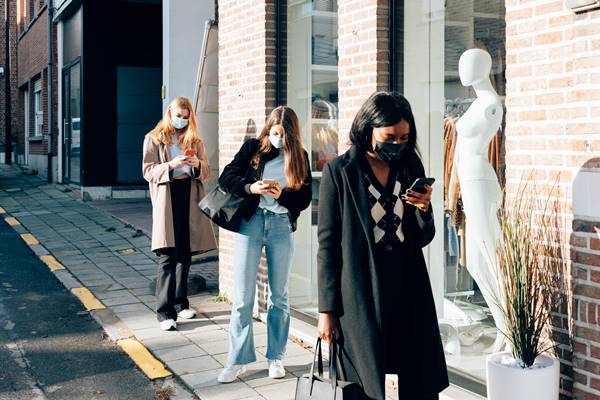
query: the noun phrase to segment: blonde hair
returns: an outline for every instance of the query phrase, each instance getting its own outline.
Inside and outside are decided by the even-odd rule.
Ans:
[[[149,134],[156,144],[162,143],[168,145],[173,144],[173,136],[177,131],[173,125],[171,119],[174,108],[177,108],[188,110],[189,114],[189,121],[187,126],[184,130],[183,134],[179,136],[179,144],[182,149],[189,149],[194,148],[195,144],[200,141],[197,129],[196,117],[190,100],[186,97],[181,96],[174,99],[167,108],[162,120],[158,122],[154,129],[149,132]]]
[[[257,166],[261,156],[269,152],[272,147],[269,137],[271,127],[275,125],[281,125],[284,130],[284,148],[285,160],[284,173],[289,190],[298,190],[304,184],[308,174],[308,167],[306,160],[302,143],[299,120],[295,112],[290,107],[284,106],[279,106],[272,111],[267,120],[258,138],[261,143],[259,151],[252,163]]]

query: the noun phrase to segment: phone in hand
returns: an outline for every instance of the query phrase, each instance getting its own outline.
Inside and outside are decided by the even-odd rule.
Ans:
[[[197,154],[196,153],[195,149],[186,149],[184,152],[184,156],[189,157],[193,157]]]
[[[427,192],[425,185],[432,186],[435,181],[435,178],[431,177],[420,177],[422,178],[417,178],[407,190],[411,190],[415,192],[421,193],[423,194]]]
[[[272,179],[264,179],[261,181],[265,184],[269,185],[269,187],[273,187],[277,185],[277,181]]]

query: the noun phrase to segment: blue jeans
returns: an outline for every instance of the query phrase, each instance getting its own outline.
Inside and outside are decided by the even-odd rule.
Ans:
[[[293,238],[291,225],[287,214],[277,214],[259,208],[249,221],[243,221],[235,240],[234,267],[234,303],[230,322],[229,365],[247,364],[256,361],[253,333],[253,320],[252,316],[254,304],[258,271],[263,245],[265,249],[268,267],[269,294],[267,320],[267,360],[281,359],[285,356],[290,324],[290,309],[288,291],[288,286],[293,254]]]

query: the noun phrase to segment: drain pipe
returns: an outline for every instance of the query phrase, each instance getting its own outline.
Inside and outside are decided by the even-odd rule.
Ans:
[[[5,70],[4,74],[5,84],[5,164],[9,165],[12,164],[12,125],[11,94],[11,74],[10,51],[10,26],[9,1],[5,1]]]
[[[53,106],[54,108],[53,93],[54,88],[53,81],[53,61],[52,63],[53,49],[53,4],[53,0],[47,0],[48,14],[48,63],[47,68],[48,90],[47,100],[48,108],[48,124],[47,155],[47,165],[48,171],[47,176],[50,183],[53,181],[52,159],[53,117]]]

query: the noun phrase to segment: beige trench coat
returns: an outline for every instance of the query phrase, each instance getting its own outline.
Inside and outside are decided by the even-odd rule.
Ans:
[[[169,169],[167,162],[171,160],[170,152],[168,146],[164,144],[156,144],[150,136],[146,135],[143,147],[143,176],[148,181],[152,203],[152,251],[164,248],[175,247],[175,242],[172,212],[170,187],[169,183],[173,180],[172,173]],[[216,249],[216,242],[211,221],[199,210],[198,203],[205,194],[204,187],[202,183],[210,175],[210,167],[203,143],[201,141],[196,144],[196,153],[200,161],[200,169],[194,168],[191,189],[189,206],[190,210],[190,219],[189,223],[190,235],[190,248],[193,255]]]

